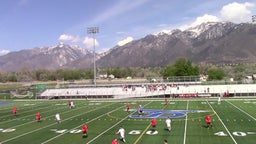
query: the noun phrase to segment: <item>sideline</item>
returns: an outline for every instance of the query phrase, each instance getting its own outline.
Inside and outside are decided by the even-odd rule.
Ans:
[[[219,120],[222,124],[229,135],[235,144],[237,144],[236,140],[234,138],[228,129],[223,122],[219,116],[216,112],[208,101],[207,99],[207,102],[210,107],[214,112],[218,118]]]

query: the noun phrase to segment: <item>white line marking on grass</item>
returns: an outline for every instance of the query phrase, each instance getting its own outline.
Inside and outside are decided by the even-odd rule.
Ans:
[[[2,143],[4,143],[15,139],[23,136],[34,132],[45,128],[49,127],[53,125],[54,125],[58,124],[55,122],[54,123],[41,128],[37,129],[34,130],[26,133],[24,133],[15,137],[2,141]],[[62,121],[66,121],[73,118],[74,117],[82,115],[93,111],[97,110],[101,108],[106,107],[110,105],[113,105],[115,103],[110,104],[105,106],[99,107],[90,111],[88,111],[85,113],[79,114],[71,117],[64,120]]]
[[[187,112],[186,114],[185,123],[184,136],[183,144],[187,143],[186,142],[186,138],[187,124]],[[187,105],[186,110],[188,110],[189,101],[187,101]]]
[[[211,105],[208,101],[207,99],[207,102],[210,107],[214,112],[218,118],[219,120],[222,124],[231,138],[235,144],[237,144],[236,140],[234,138],[228,129],[220,118],[216,111],[215,111]]]
[[[61,114],[67,113],[77,110],[85,108],[87,106],[83,106],[75,109],[73,109],[69,111],[61,112]],[[17,128],[17,127],[25,125],[31,123],[36,122],[32,119],[34,121],[32,121],[18,125],[11,127],[12,128]],[[41,120],[45,120],[50,117],[54,117],[52,116],[48,116],[46,117],[45,117]],[[51,111],[53,110],[51,109],[52,110],[44,111],[44,113]],[[27,115],[29,116],[24,116],[27,117],[31,117],[31,115]],[[62,108],[57,108],[57,109],[61,109],[66,110]],[[26,119],[21,119],[20,117],[20,120],[24,120]]]
[[[138,142],[142,137],[150,126],[150,123],[146,128],[140,135],[134,143],[135,144],[139,143]],[[152,101],[146,104],[146,105],[150,104]],[[142,119],[141,118],[141,120],[142,120]]]
[[[256,118],[255,118],[246,112],[235,105],[228,101],[227,102],[236,108],[250,117],[256,121]]]
[[[35,109],[31,109],[33,110],[28,110],[24,112],[20,113],[19,114],[18,112],[18,117],[14,119],[8,119],[10,120],[0,122],[0,124],[6,123],[12,121],[20,119],[22,120],[22,118],[31,117],[31,115],[35,115],[34,114],[23,116],[20,117],[19,115],[21,115],[25,113],[32,112],[30,111],[35,111]],[[38,111],[42,109],[45,109],[47,107],[44,107],[36,109]],[[5,115],[7,116],[3,116],[6,117],[10,117],[10,115]],[[63,108],[59,108],[57,109],[61,109]],[[48,112],[48,111],[44,111],[47,112]],[[52,110],[48,110],[50,111]]]
[[[117,125],[123,121],[129,116],[134,113],[136,112],[131,113],[130,115],[128,115],[124,118],[118,122],[114,125],[107,129],[97,136],[95,137],[86,144],[88,144],[92,142],[105,133]],[[110,113],[110,112],[109,111],[109,113]]]
[[[48,139],[48,140],[41,143],[42,144],[44,144],[53,140],[53,139],[57,139],[56,138],[61,136],[69,132],[82,126],[83,124],[84,126],[84,123],[80,125],[74,128],[73,128],[70,130],[56,136],[51,138],[52,139]],[[85,123],[89,123],[98,119],[101,117],[102,117],[117,110],[121,108],[123,108],[123,106],[120,107],[109,112],[99,116]],[[98,135],[99,136],[102,134]]]

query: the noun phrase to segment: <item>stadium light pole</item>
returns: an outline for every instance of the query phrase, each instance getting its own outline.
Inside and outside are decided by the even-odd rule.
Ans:
[[[95,57],[95,40],[94,35],[98,33],[99,33],[99,28],[97,27],[88,27],[87,29],[87,33],[90,34],[92,34],[93,38],[93,58],[94,72],[94,76],[93,83],[95,87],[96,85],[96,64],[95,60],[96,62]]]

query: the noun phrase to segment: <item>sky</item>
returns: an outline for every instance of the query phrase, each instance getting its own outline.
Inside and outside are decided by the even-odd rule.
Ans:
[[[209,22],[228,21],[236,23],[240,23],[247,22],[252,23],[252,16],[256,14],[256,0],[167,0],[0,0],[0,56],[12,52],[39,47],[50,47],[58,45],[60,43],[75,45],[91,50],[95,49],[96,52],[103,52],[118,45],[121,46],[131,41],[142,38],[149,34],[156,34],[160,32],[166,32],[178,28],[183,30],[189,27],[197,25],[204,22]],[[88,33],[88,28],[98,27],[99,31],[94,34]]]

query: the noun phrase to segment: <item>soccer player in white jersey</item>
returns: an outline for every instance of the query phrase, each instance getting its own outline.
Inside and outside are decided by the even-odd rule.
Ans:
[[[117,133],[115,134],[120,134],[120,140],[124,142],[126,142],[125,137],[125,129],[121,126]]]
[[[142,105],[139,105],[138,111],[139,115],[143,115],[143,109]]]
[[[73,101],[71,101],[71,108],[74,108],[75,106]]]
[[[166,120],[166,125],[169,132],[171,131],[171,120],[169,116]]]
[[[219,96],[218,99],[218,104],[221,104],[221,96]]]
[[[58,124],[59,123],[61,122],[60,114],[58,112],[55,116],[55,118]]]

